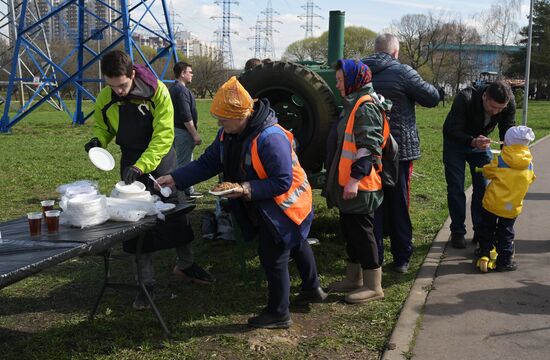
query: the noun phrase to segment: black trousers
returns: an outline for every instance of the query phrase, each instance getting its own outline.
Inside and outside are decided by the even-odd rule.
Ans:
[[[381,266],[379,261],[378,248],[376,240],[373,231],[374,217],[374,213],[366,214],[352,214],[340,213],[340,223],[342,232],[346,241],[346,250],[350,262],[356,263],[360,263],[363,269],[375,269]]]
[[[378,253],[380,264],[384,263],[384,248],[383,243],[384,235],[390,235],[391,252],[393,256],[394,264],[398,266],[408,263],[413,252],[412,233],[412,225],[409,213],[410,197],[410,178],[413,166],[413,161],[399,161],[399,173],[398,180],[395,187],[391,188],[384,188],[384,198],[383,202],[375,212],[375,234],[378,246]]]
[[[296,264],[302,281],[301,287],[304,291],[319,287],[319,283],[315,259],[310,244],[305,240],[301,241],[300,243],[287,249],[282,242],[276,242],[266,224],[261,224],[259,231],[259,244],[258,251],[260,262],[265,272],[268,285],[268,298],[267,311],[272,314],[278,316],[288,315],[289,309],[290,281],[288,266],[290,256],[294,259]]]
[[[498,253],[497,264],[506,265],[510,264],[514,249],[514,241],[515,234],[514,230],[515,218],[512,219],[500,217],[482,208],[482,217],[475,234],[476,238],[479,240],[480,252],[481,256],[489,256],[489,253],[494,244]]]

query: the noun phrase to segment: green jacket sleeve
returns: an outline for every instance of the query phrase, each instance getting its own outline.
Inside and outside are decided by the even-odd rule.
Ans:
[[[95,121],[92,132],[94,137],[98,138],[101,144],[101,146],[105,148],[110,142],[116,134],[114,129],[106,124],[103,118],[102,111],[103,107],[111,100],[111,91],[110,87],[104,87],[97,96],[95,105],[94,116]]]
[[[174,139],[174,111],[169,92],[166,86],[160,81],[158,81],[158,87],[152,99],[154,104],[153,115],[153,134],[148,146],[136,163],[135,166],[145,173],[148,173],[157,168],[163,158],[168,152],[172,146]]]

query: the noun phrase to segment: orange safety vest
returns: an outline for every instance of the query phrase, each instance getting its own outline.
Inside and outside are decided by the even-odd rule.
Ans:
[[[356,157],[357,149],[355,142],[353,131],[355,119],[355,114],[360,105],[366,102],[374,103],[370,95],[364,95],[358,99],[349,116],[345,130],[342,150],[339,162],[338,173],[338,177],[339,185],[343,187],[349,182],[351,175],[351,169]],[[382,169],[380,156],[376,155],[376,166],[373,166],[370,173],[362,178],[359,182],[358,189],[364,191],[376,191],[382,189],[382,183],[379,173]],[[383,139],[382,149],[385,145],[390,132],[389,125],[385,113],[381,111],[384,123],[383,130]]]
[[[293,147],[294,141],[293,134],[277,124],[276,124],[287,136],[290,143],[292,155],[292,184],[288,191],[273,198],[275,202],[288,218],[292,220],[296,224],[300,225],[304,220],[312,211],[312,191],[305,172],[301,166]],[[251,146],[251,160],[252,166],[260,179],[266,179],[268,176],[261,162],[258,152],[258,148],[257,141],[259,135],[253,139]]]

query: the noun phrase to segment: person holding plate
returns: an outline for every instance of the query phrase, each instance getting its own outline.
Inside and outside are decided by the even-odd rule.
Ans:
[[[87,152],[96,147],[106,147],[114,137],[121,150],[121,177],[127,185],[137,180],[146,185],[148,191],[154,192],[154,187],[147,175],[158,176],[168,174],[176,168],[176,155],[173,147],[174,137],[174,111],[169,92],[165,85],[145,66],[133,63],[129,55],[119,50],[114,50],[104,55],[101,61],[101,69],[107,86],[102,89],[96,98],[94,115],[93,138],[83,146]],[[157,250],[175,247],[178,255],[177,263],[174,269],[174,274],[187,280],[200,283],[210,283],[214,281],[213,277],[194,262],[190,244],[194,237],[188,218],[184,215],[168,216],[165,222],[160,222],[147,234],[142,250],[142,276],[149,292],[153,291],[154,279],[153,275],[152,252]],[[132,306],[137,310],[148,309],[150,305],[145,294],[139,291]],[[124,251],[135,253],[136,240],[124,242]],[[175,193],[169,198],[162,199],[167,202],[179,202]]]
[[[229,201],[231,209],[247,240],[258,236],[258,251],[261,264],[264,269],[268,283],[268,302],[266,308],[258,315],[247,319],[250,326],[260,328],[288,328],[292,323],[289,313],[290,280],[287,263],[291,257],[295,260],[302,280],[301,291],[295,302],[302,304],[323,301],[327,296],[320,287],[314,255],[306,239],[313,219],[312,191],[305,173],[294,151],[293,134],[277,124],[277,118],[267,99],[253,100],[236,78],[232,77],[217,90],[210,110],[221,126],[214,141],[198,159],[168,175],[157,178],[160,185],[183,189],[222,173],[224,180],[235,184],[234,188],[224,192]]]

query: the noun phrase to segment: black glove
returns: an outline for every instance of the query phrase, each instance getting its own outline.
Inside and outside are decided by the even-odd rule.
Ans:
[[[84,148],[86,152],[89,152],[90,149],[96,147],[101,147],[101,143],[100,143],[99,139],[94,137],[88,142],[84,145]]]
[[[136,179],[142,175],[143,175],[143,173],[140,169],[135,166],[131,165],[133,166],[127,166],[124,170],[122,176],[125,183],[126,184],[130,184],[137,180]]]

